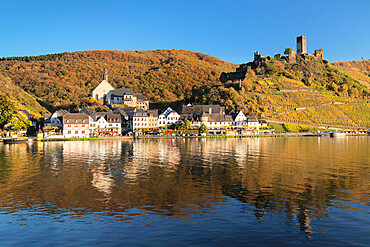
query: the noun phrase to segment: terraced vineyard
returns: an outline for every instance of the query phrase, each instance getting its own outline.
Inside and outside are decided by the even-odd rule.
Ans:
[[[318,92],[290,92],[288,93],[277,93],[266,97],[266,103],[270,105],[270,113],[265,116],[270,119],[307,124],[317,124],[333,126],[364,127],[370,127],[370,105],[362,100],[325,94]]]

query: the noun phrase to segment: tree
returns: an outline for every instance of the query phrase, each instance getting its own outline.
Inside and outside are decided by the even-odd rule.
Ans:
[[[199,132],[200,134],[208,132],[207,131],[207,129],[205,125],[203,124],[202,124],[199,129]]]
[[[291,53],[292,49],[290,48],[286,48],[284,52],[285,55],[289,55]]]
[[[103,105],[103,103],[104,103],[102,99],[99,99],[97,102],[98,104]]]
[[[13,106],[5,97],[5,96],[0,95],[0,129],[3,129],[6,124],[10,121],[16,112],[15,108]]]
[[[191,122],[189,120],[185,119],[183,123],[184,126],[187,130],[190,126]]]
[[[11,129],[15,130],[26,129],[30,126],[31,126],[31,122],[27,119],[23,117],[18,114],[19,115],[14,115],[10,122],[11,122],[11,126],[10,124]]]
[[[89,103],[90,105],[97,104],[97,100],[94,98],[90,98]]]

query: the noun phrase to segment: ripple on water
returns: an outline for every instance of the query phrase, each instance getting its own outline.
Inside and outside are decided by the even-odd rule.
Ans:
[[[11,240],[10,234],[30,244],[49,235],[59,239],[60,246],[67,241],[85,242],[76,237],[83,235],[98,243],[98,237],[109,231],[112,235],[112,243],[122,243],[135,239],[136,243],[145,243],[143,236],[156,240],[163,239],[164,243],[220,243],[237,244],[252,243],[258,245],[273,243],[282,244],[309,245],[334,243],[339,244],[364,244],[368,242],[366,227],[369,223],[369,195],[368,185],[369,153],[368,142],[366,138],[329,139],[311,138],[269,138],[158,140],[37,143],[30,145],[0,145],[0,229],[7,229],[9,234],[2,234],[0,242],[17,243]],[[356,229],[348,234],[348,229]]]

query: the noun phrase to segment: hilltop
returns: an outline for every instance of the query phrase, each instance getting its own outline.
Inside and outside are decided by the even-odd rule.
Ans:
[[[182,50],[155,50],[151,51],[85,51],[69,53],[52,54],[32,57],[14,57],[0,59],[0,72],[6,73],[16,84],[29,93],[38,97],[46,103],[56,107],[70,108],[87,104],[93,89],[101,82],[104,68],[108,68],[109,82],[114,88],[127,87],[133,88],[135,92],[145,94],[151,102],[168,102],[181,101],[190,93],[194,85],[209,85],[217,83],[221,72],[237,68],[236,64],[226,62],[205,54]]]

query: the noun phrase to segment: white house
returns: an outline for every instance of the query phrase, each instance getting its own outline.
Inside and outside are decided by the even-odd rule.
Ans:
[[[255,127],[257,130],[259,127],[259,122],[257,118],[257,117],[252,116],[247,118],[247,123],[248,127]]]
[[[175,111],[172,108],[168,107],[163,113],[159,115],[158,122],[158,127],[162,128],[165,127],[171,126],[172,124],[180,122],[180,115]]]
[[[238,127],[247,126],[248,122],[247,124],[247,118],[241,110],[235,117],[234,120],[234,126]]]
[[[47,126],[53,126],[61,128],[63,127],[63,122],[62,118],[66,113],[67,115],[68,111],[62,109],[57,111],[56,111],[52,114],[45,114],[44,119],[44,125]]]
[[[63,116],[63,136],[66,138],[88,138],[90,133],[89,128],[89,116],[83,113],[68,113],[64,115]]]
[[[134,114],[132,120],[133,123],[132,124],[133,130],[134,132],[138,130],[139,129],[144,129],[148,128],[148,115],[146,111],[142,109],[138,109]]]

